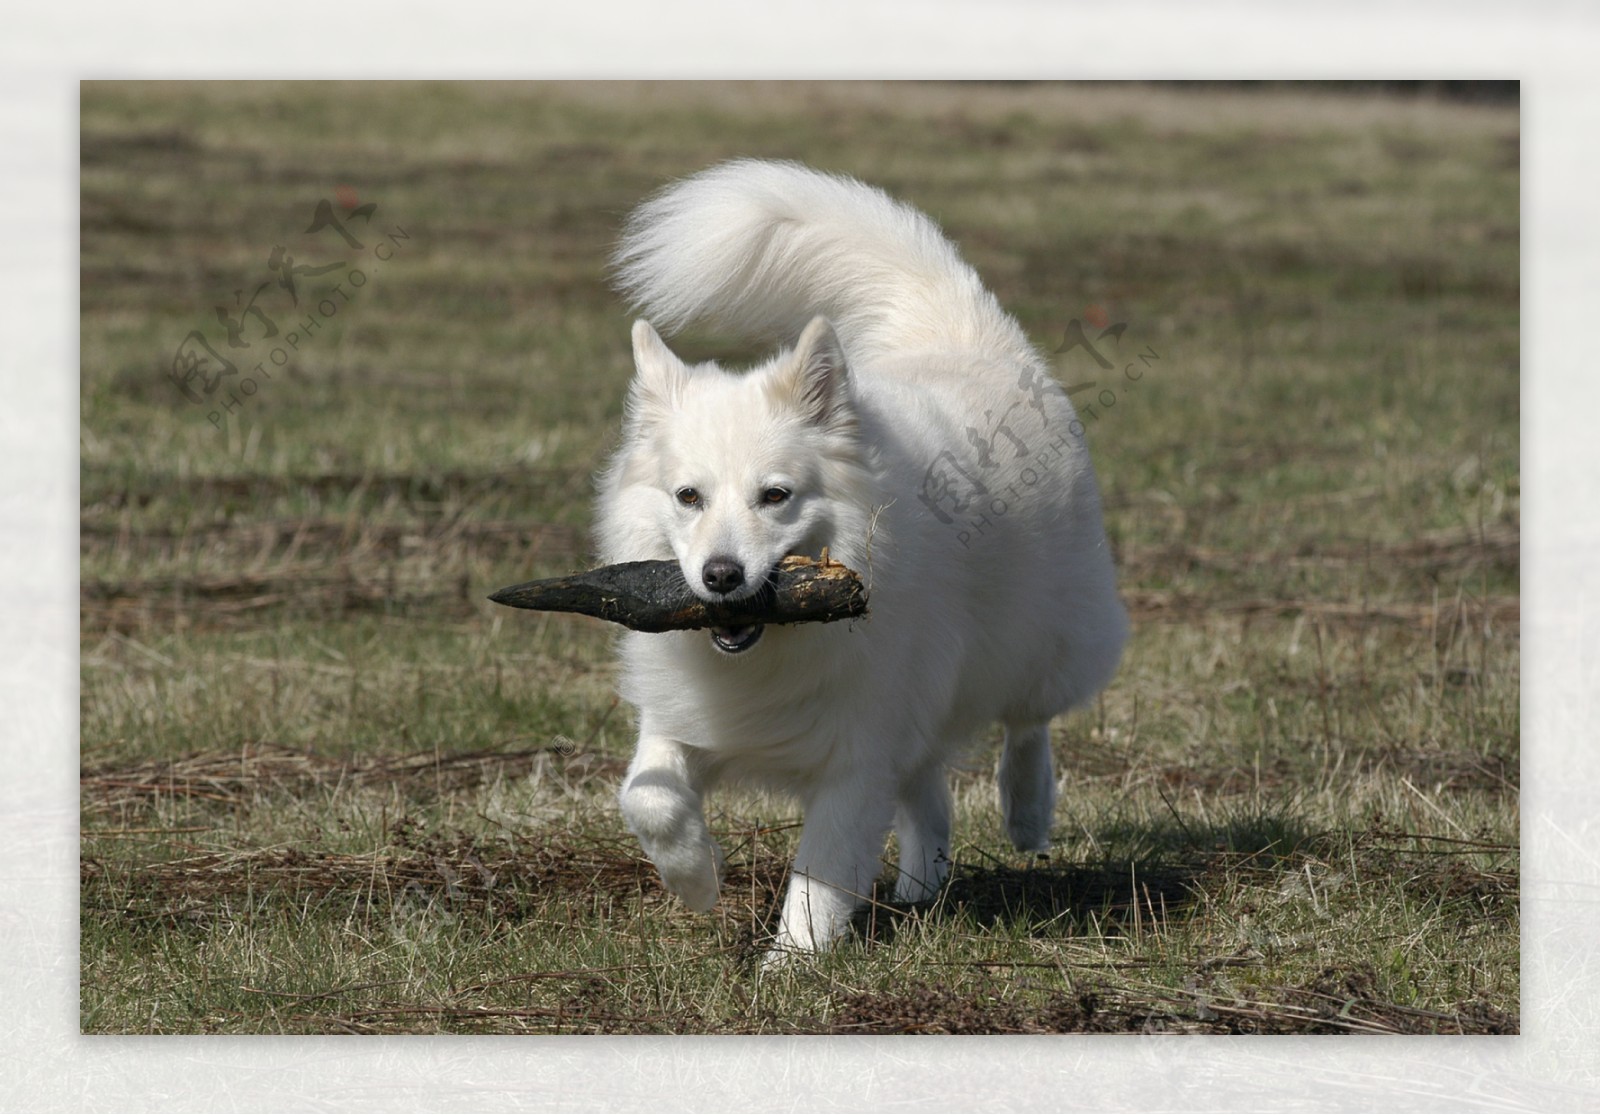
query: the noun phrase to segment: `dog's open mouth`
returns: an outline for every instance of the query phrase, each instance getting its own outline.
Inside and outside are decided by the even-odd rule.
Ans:
[[[753,624],[737,627],[711,627],[711,636],[714,646],[725,653],[736,654],[748,650],[758,642],[764,630],[764,624]]]

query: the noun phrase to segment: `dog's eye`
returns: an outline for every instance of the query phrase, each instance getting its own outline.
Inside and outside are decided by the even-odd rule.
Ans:
[[[697,490],[691,487],[685,487],[677,490],[675,496],[680,504],[690,507],[697,506],[700,502],[701,497]]]
[[[771,505],[781,504],[790,498],[792,493],[788,490],[780,487],[771,487],[764,492],[762,498],[764,503]]]

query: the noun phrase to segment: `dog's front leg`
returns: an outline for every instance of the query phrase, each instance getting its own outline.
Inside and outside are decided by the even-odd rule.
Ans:
[[[657,868],[665,886],[694,911],[708,911],[717,901],[723,856],[706,827],[702,802],[704,786],[703,765],[697,762],[692,749],[674,739],[643,733],[620,792],[621,811],[628,828],[638,837],[645,852]]]
[[[893,813],[893,791],[866,778],[854,778],[820,788],[807,803],[802,834],[781,917],[778,934],[764,961],[771,966],[796,953],[820,951],[831,946],[848,931],[853,913],[870,898]]]

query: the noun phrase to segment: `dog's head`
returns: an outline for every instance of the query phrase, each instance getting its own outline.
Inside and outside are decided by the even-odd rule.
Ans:
[[[629,392],[622,447],[603,484],[599,520],[602,557],[608,561],[675,557],[691,590],[707,601],[735,601],[755,593],[787,554],[817,555],[824,546],[839,547],[840,523],[855,520],[867,467],[844,353],[830,323],[818,316],[803,331],[794,349],[745,374],[729,373],[713,364],[687,365],[671,351],[647,322],[637,321],[632,332],[636,375]],[[712,632],[718,649],[735,653],[753,645],[761,629]]]

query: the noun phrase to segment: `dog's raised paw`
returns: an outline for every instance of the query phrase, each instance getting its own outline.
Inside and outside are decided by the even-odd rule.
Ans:
[[[666,888],[680,899],[687,908],[695,912],[706,912],[716,905],[724,872],[725,857],[716,842],[708,839],[698,847],[663,853],[654,859],[658,872]]]

